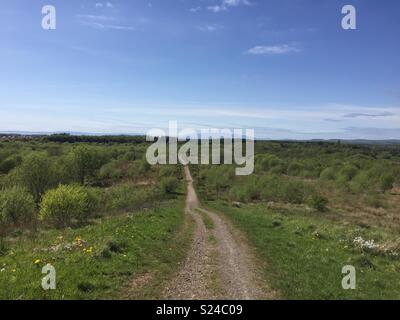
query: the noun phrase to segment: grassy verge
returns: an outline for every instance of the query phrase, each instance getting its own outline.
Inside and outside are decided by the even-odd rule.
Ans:
[[[183,206],[182,199],[168,202],[165,206],[155,211],[140,212],[136,213],[99,219],[92,224],[79,229],[53,230],[42,231],[34,238],[21,237],[9,244],[9,250],[6,255],[0,257],[0,299],[98,299],[105,298],[109,299],[121,297],[121,289],[128,280],[145,273],[154,274],[158,284],[161,280],[174,272],[185,255],[187,248],[185,238],[190,231],[190,227],[185,229],[185,234],[176,237],[184,223]],[[41,269],[47,262],[56,268],[57,290],[43,290],[41,286],[41,280],[43,276]],[[148,298],[156,296],[159,289],[153,283],[142,296]]]
[[[393,236],[378,229],[363,229],[359,227],[337,223],[321,218],[307,216],[291,215],[274,212],[267,208],[262,204],[244,205],[240,208],[233,208],[221,202],[212,202],[207,204],[215,210],[224,214],[241,230],[245,233],[250,241],[255,247],[261,259],[266,262],[265,271],[265,277],[274,289],[278,290],[285,299],[400,299],[400,280],[399,276],[400,266],[400,258],[398,257],[366,248],[362,249],[354,244],[354,239],[359,236],[365,239],[375,239],[378,244],[393,240]],[[346,265],[353,265],[356,269],[357,286],[355,290],[342,290],[342,267]]]

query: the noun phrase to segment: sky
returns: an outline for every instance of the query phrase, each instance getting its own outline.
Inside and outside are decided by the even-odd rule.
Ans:
[[[3,0],[0,12],[0,132],[69,132],[111,134],[130,134],[145,133],[152,128],[166,128],[169,121],[178,121],[179,128],[254,128],[258,138],[275,139],[400,139],[400,1],[395,0],[111,0]],[[348,3],[356,8],[357,30],[345,30],[341,27],[342,7]],[[42,29],[42,8],[52,4],[56,10],[56,30]]]

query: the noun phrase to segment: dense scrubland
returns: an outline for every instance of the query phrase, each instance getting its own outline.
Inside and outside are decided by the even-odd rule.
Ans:
[[[0,299],[29,299],[154,298],[158,297],[162,283],[176,271],[190,246],[191,229],[183,214],[184,185],[181,166],[149,166],[144,157],[148,144],[140,137],[77,137],[65,135],[0,141]],[[345,144],[338,142],[268,142],[256,141],[255,174],[245,177],[235,176],[235,165],[190,166],[202,203],[222,215],[244,234],[263,263],[265,278],[282,298],[304,299],[381,298],[400,298],[400,238],[400,146],[388,144]],[[49,262],[57,268],[58,290],[45,292],[40,286],[41,268]],[[357,268],[357,289],[346,291],[341,288],[342,267],[349,264]]]
[[[125,281],[142,273],[151,273],[155,280],[164,277],[174,270],[173,265],[177,263],[184,253],[185,244],[178,244],[186,235],[177,236],[183,222],[183,189],[181,168],[177,166],[150,167],[143,157],[147,146],[140,140],[131,142],[132,138],[114,137],[99,139],[70,137],[61,135],[32,139],[25,141],[4,141],[0,143],[0,297],[9,299],[70,298],[92,298],[118,296]],[[44,291],[41,286],[41,267],[48,263],[55,265],[58,276],[58,290]],[[156,294],[157,290],[150,285],[149,294]],[[139,295],[145,295],[145,290]],[[170,256],[172,246],[174,250]]]
[[[379,299],[383,298],[398,299],[400,284],[400,240],[398,236],[400,213],[400,145],[359,145],[319,142],[257,142],[255,172],[252,176],[244,177],[235,176],[233,166],[193,166],[192,171],[196,179],[197,189],[204,203],[227,217],[238,228],[243,231],[265,264],[265,278],[286,298],[333,299],[356,298]],[[342,269],[346,265],[354,265],[357,271],[357,290],[342,290]]]

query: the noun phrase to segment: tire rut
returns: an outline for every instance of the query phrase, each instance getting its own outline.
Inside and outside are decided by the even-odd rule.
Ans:
[[[191,249],[181,269],[173,280],[167,285],[164,295],[166,299],[186,300],[211,299],[246,300],[251,299],[273,299],[276,294],[264,284],[257,267],[258,264],[246,242],[242,240],[237,231],[233,232],[229,224],[212,211],[201,208],[194,188],[189,168],[185,166],[185,175],[187,182],[187,195],[185,211],[192,217],[196,225]],[[209,216],[213,223],[213,229],[208,231],[198,210]],[[209,242],[210,237],[216,240],[214,244]],[[216,292],[216,281],[221,288]]]

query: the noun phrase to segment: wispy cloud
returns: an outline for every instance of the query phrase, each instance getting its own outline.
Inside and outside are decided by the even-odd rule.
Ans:
[[[210,32],[214,32],[223,28],[223,26],[218,24],[206,24],[208,25],[203,25],[198,27],[199,30],[201,31]]]
[[[207,9],[215,13],[218,13],[223,11],[227,11],[229,8],[230,7],[235,7],[241,5],[245,5],[249,6],[253,4],[248,0],[222,0],[221,4],[212,6],[208,6]]]
[[[106,24],[98,22],[92,21],[81,21],[81,24],[95,29],[103,30],[107,29],[112,30],[133,31],[136,29],[132,26],[115,25],[111,24]]]
[[[252,48],[251,48],[245,52],[246,54],[259,55],[283,54],[292,52],[294,53],[301,52],[302,50],[296,46],[292,45],[284,44],[280,45],[266,46],[256,46]]]
[[[106,21],[110,21],[114,20],[114,17],[107,16],[101,15],[97,15],[83,14],[79,14],[81,15],[77,15],[76,17],[83,20],[89,20]]]
[[[96,8],[101,8],[105,7],[108,8],[112,8],[115,6],[110,2],[101,3],[103,2],[97,2],[95,5]]]
[[[395,114],[390,112],[382,112],[380,113],[353,113],[347,114],[342,117],[347,118],[355,118],[366,117],[371,118],[384,117],[388,117],[395,116]]]
[[[111,23],[116,20],[113,16],[100,15],[84,14],[80,14],[76,16],[79,20],[81,24],[95,29],[102,30],[106,29],[115,30],[131,31],[135,30],[135,27],[128,25],[122,25],[114,23]]]
[[[193,7],[189,9],[190,12],[195,13],[201,10],[201,7],[199,6],[197,7]]]

